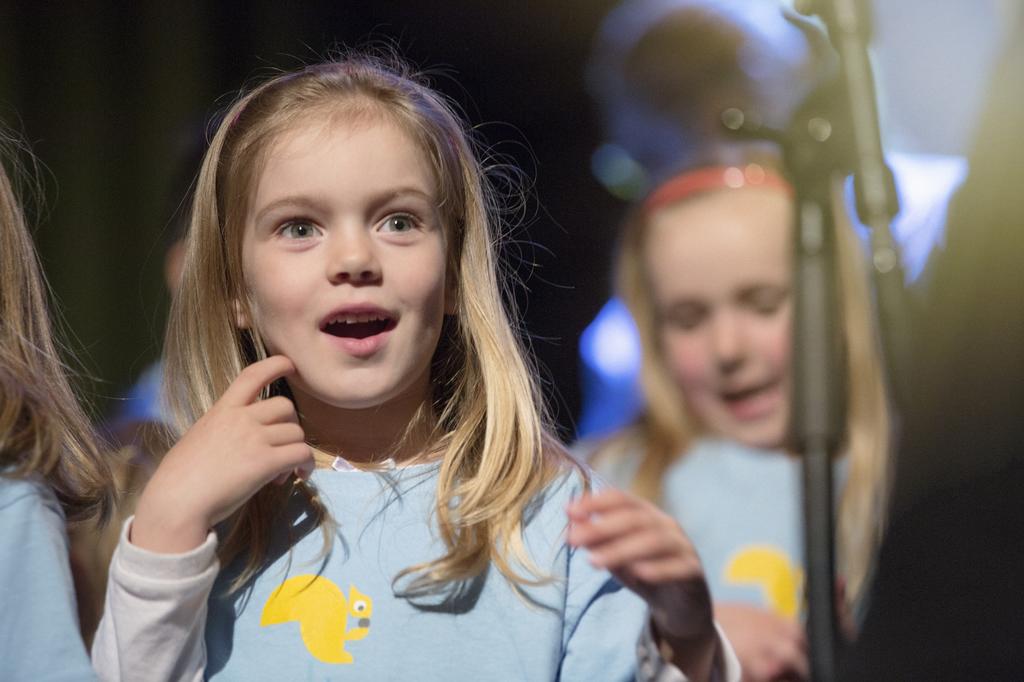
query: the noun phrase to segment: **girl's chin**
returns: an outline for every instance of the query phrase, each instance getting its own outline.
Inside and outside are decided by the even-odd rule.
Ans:
[[[712,418],[707,420],[709,431],[719,438],[734,441],[749,447],[768,450],[779,450],[786,444],[788,424],[788,413],[783,404],[776,409],[761,413],[754,417],[740,419],[730,410],[720,408]]]
[[[737,433],[731,438],[751,448],[766,450],[779,450],[783,449],[785,442],[785,429],[772,429],[763,433]]]
[[[324,409],[356,412],[380,408],[388,399],[377,395],[362,395],[312,394],[306,394],[304,402],[310,403]]]
[[[309,412],[319,409],[354,411],[364,410],[378,407],[386,401],[386,397],[382,393],[368,389],[364,384],[362,391],[339,391],[337,386],[311,386],[303,382],[293,381],[291,382],[293,395],[301,412]]]
[[[751,447],[762,449],[773,450],[781,449],[786,442],[788,427],[788,411],[784,409],[785,405],[780,405],[775,409],[762,413],[753,418],[743,419],[732,418],[730,428],[731,438]]]
[[[366,376],[359,378],[346,378],[344,390],[340,390],[339,384],[321,385],[311,385],[304,383],[300,386],[294,386],[299,390],[293,390],[297,404],[301,411],[323,410],[357,412],[371,410],[380,410],[384,405],[400,411],[405,409],[414,410],[425,398],[425,394],[420,396],[417,383],[411,382],[397,384],[390,380],[371,382]]]

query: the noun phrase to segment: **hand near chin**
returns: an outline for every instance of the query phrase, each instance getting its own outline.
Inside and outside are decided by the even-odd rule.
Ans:
[[[211,528],[234,512],[261,488],[272,481],[284,481],[292,471],[311,471],[315,463],[291,401],[280,396],[264,400],[258,399],[265,385],[294,372],[294,366],[288,358],[278,355],[257,362],[245,368],[208,412],[195,423],[175,446],[168,451],[140,497],[131,531],[131,544],[156,552],[178,553],[190,550],[202,544]]]
[[[569,505],[570,526],[568,540],[571,545],[589,550],[591,562],[610,571],[619,581],[642,597],[649,604],[656,637],[671,648],[673,662],[692,680],[706,679],[709,675],[718,643],[713,621],[710,596],[700,560],[693,546],[677,522],[653,504],[622,491],[611,489],[596,494],[583,496]]]
[[[797,623],[782,617],[764,608],[746,604],[725,602],[715,604],[715,616],[728,637],[742,666],[744,682],[773,682],[779,680],[809,680],[809,667],[806,637],[802,627]]]

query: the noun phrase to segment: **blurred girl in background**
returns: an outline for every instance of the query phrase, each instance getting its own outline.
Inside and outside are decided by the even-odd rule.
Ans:
[[[48,315],[47,290],[12,180],[0,164],[0,589],[4,615],[0,622],[0,642],[4,676],[9,679],[76,680],[92,678],[89,660],[79,634],[65,522],[107,518],[112,508],[110,472],[99,452],[88,418],[77,401],[53,337]],[[0,157],[13,165],[17,150],[14,140],[0,130]]]

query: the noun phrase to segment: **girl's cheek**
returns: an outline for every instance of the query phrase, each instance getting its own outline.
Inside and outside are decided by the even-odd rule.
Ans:
[[[676,384],[684,393],[707,382],[707,378],[712,371],[711,358],[704,345],[692,334],[681,334],[677,332],[668,331],[663,334],[663,346],[666,356],[666,363]]]
[[[789,373],[792,346],[791,315],[783,314],[772,320],[766,326],[762,339],[762,346],[764,354],[773,367],[782,373]]]

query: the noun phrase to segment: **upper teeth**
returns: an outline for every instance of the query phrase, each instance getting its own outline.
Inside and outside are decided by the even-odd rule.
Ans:
[[[340,314],[331,318],[327,324],[337,324],[342,323],[346,324],[363,323],[374,321],[383,321],[387,318],[379,313],[361,313],[357,314]]]

